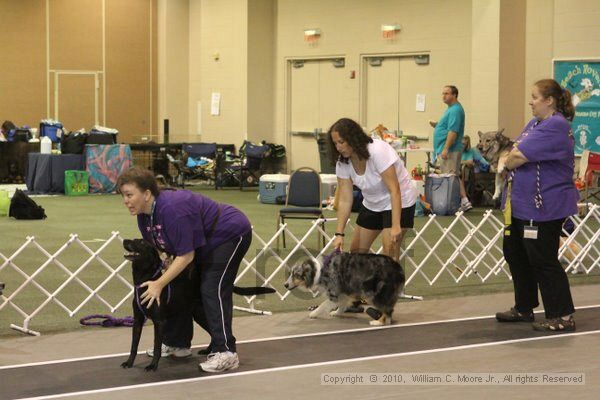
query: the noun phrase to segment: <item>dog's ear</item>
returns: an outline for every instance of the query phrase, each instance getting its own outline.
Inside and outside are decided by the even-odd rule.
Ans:
[[[314,263],[312,259],[306,259],[302,264],[302,272],[305,273],[308,271],[312,270],[314,267]]]
[[[479,131],[477,133],[480,139],[481,139],[484,134],[483,132]]]
[[[496,134],[496,138],[499,139],[505,138],[504,134],[503,136],[504,128],[500,128],[497,132]]]
[[[313,260],[309,259],[302,263],[302,276],[308,287],[312,286],[314,280],[315,264]]]

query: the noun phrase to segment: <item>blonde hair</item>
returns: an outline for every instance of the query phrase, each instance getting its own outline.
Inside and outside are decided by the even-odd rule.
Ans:
[[[466,142],[465,147],[464,146],[463,151],[469,150],[471,147],[471,143],[470,136],[466,135],[464,137],[463,135],[463,140],[467,141]]]

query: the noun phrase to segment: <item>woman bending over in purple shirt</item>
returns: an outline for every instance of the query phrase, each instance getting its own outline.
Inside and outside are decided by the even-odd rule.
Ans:
[[[199,365],[202,370],[208,372],[218,372],[238,368],[239,362],[236,347],[236,340],[232,333],[233,299],[233,285],[239,266],[251,243],[252,233],[249,220],[241,211],[232,206],[218,203],[202,195],[185,190],[159,190],[155,177],[151,171],[134,166],[119,177],[117,186],[131,215],[137,216],[137,223],[143,238],[169,257],[170,265],[157,280],[144,283],[147,289],[142,295],[142,303],[149,306],[159,299],[162,289],[192,263],[192,282],[197,282],[196,304],[187,311],[183,310],[177,315],[168,317],[164,326],[162,356],[185,357],[191,355],[191,341],[193,333],[192,308],[197,321],[211,335],[211,342],[207,350],[200,351],[208,355],[207,360]]]

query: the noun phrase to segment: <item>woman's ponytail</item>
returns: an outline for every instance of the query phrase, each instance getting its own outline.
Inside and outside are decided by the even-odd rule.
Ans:
[[[567,120],[572,121],[575,115],[575,107],[573,106],[572,99],[570,92],[566,89],[562,89],[562,93],[557,105],[557,109]]]
[[[535,85],[539,90],[541,95],[545,98],[553,97],[556,105],[556,110],[562,114],[567,120],[572,121],[575,115],[575,108],[572,103],[571,95],[569,91],[563,88],[553,79],[544,79],[536,82]]]

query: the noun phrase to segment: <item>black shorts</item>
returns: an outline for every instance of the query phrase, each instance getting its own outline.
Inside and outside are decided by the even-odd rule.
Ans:
[[[385,228],[391,228],[392,224],[392,211],[388,210],[380,212],[372,211],[362,205],[358,216],[356,220],[357,225],[363,228],[371,230],[381,230]],[[410,229],[414,227],[414,217],[416,204],[406,208],[402,208],[400,226],[404,229]]]

